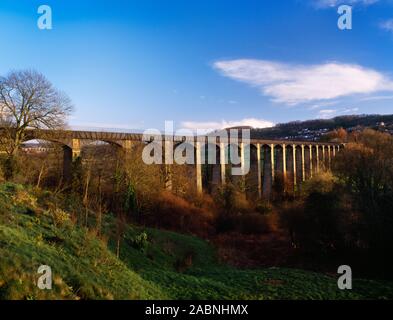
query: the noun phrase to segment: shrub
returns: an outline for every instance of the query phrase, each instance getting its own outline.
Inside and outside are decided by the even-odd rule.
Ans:
[[[50,212],[55,226],[60,226],[68,222],[70,222],[70,215],[64,211],[58,208],[56,208]]]
[[[148,244],[148,236],[146,232],[144,231],[139,234],[136,235],[131,239],[130,244],[132,247],[136,249],[142,251],[140,252],[145,252],[147,248]]]
[[[227,214],[231,214],[245,212],[252,212],[252,207],[248,201],[247,201],[245,193],[237,190],[235,186],[232,183],[228,183],[220,187],[219,187],[215,195],[215,200],[218,208],[222,213]]]
[[[313,193],[318,193],[325,194],[333,191],[333,190],[336,186],[337,188],[338,180],[330,171],[323,171],[315,175],[310,179],[306,181],[302,184],[302,192],[303,196],[307,196]]]
[[[384,255],[385,250],[393,250],[393,219],[392,215],[393,201],[393,137],[390,135],[371,130],[365,130],[362,132],[351,136],[351,142],[346,145],[344,150],[338,154],[333,164],[334,171],[344,182],[348,190],[355,200],[358,209],[362,214],[362,223],[367,226],[366,232],[362,234],[363,240],[367,241],[370,248],[378,250]]]
[[[182,198],[168,192],[162,192],[152,205],[152,210],[145,214],[143,216],[142,222],[148,225],[186,233],[190,233],[204,237],[214,233],[214,223],[216,218],[214,213],[204,208],[199,208]]]
[[[216,202],[221,209],[227,213],[230,213],[234,211],[236,206],[235,195],[236,192],[234,186],[231,184],[227,184],[218,188],[217,193]]]
[[[5,180],[11,180],[18,171],[19,169],[19,165],[16,157],[14,156],[7,156],[3,161],[2,165],[3,169],[4,175]]]
[[[30,215],[34,214],[37,208],[37,201],[36,197],[29,192],[30,191],[25,190],[19,185],[9,185],[8,187],[10,191],[13,194],[12,198],[13,204],[19,208],[19,212]]]
[[[314,177],[303,185],[302,197],[296,201],[286,203],[281,210],[280,219],[281,225],[286,228],[289,233],[292,244],[297,247],[300,247],[307,251],[318,252],[324,251],[341,247],[344,243],[343,239],[347,231],[345,227],[345,222],[350,215],[349,208],[344,205],[342,196],[341,187],[330,173],[323,173]]]

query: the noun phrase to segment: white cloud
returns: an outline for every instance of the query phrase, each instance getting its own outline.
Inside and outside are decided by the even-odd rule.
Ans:
[[[318,115],[321,118],[329,118],[335,115],[336,113],[337,115],[337,110],[333,109],[322,109],[324,110],[319,110]]]
[[[358,4],[367,6],[378,2],[380,0],[313,0],[312,3],[315,7],[319,8],[323,8],[336,7],[343,4],[350,5],[356,5]]]
[[[345,114],[345,113],[349,114],[347,113],[353,113],[351,114],[356,113],[359,111],[359,108],[355,107],[354,108],[350,108],[344,109],[339,113]]]
[[[379,96],[375,96],[365,97],[359,100],[362,101],[370,101],[387,100],[393,100],[393,95],[381,95]]]
[[[369,94],[381,91],[393,91],[393,81],[383,74],[377,71],[354,64],[347,64],[336,62],[331,62],[315,65],[299,65],[263,60],[240,59],[234,60],[217,61],[213,66],[225,76],[251,85],[258,88],[265,95],[270,97],[273,101],[292,105],[314,101],[329,100],[345,96],[356,94]]]
[[[308,107],[309,110],[313,110],[318,109],[329,106],[335,105],[339,103],[339,101],[335,100],[331,101],[321,102],[320,103],[314,104]]]
[[[390,19],[385,21],[381,23],[380,24],[380,28],[382,28],[382,29],[387,31],[393,33],[393,19]]]
[[[359,110],[359,108],[355,107],[354,108],[338,109],[327,109],[319,110],[318,113],[318,117],[324,119],[331,118],[335,116],[346,114],[354,114],[358,112]]]
[[[237,121],[225,121],[227,120],[215,121],[200,122],[190,121],[185,121],[180,124],[183,129],[196,130],[207,132],[218,130],[230,127],[243,126],[250,126],[254,128],[261,128],[270,127],[274,126],[274,123],[266,120],[253,118],[247,118]]]

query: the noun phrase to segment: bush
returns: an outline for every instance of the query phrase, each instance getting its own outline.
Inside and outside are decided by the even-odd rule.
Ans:
[[[252,208],[246,198],[245,193],[238,191],[232,183],[228,183],[220,187],[219,187],[215,196],[216,205],[221,212],[227,215],[231,214],[238,213],[252,212]]]
[[[134,236],[130,241],[130,245],[134,248],[141,251],[141,252],[145,252],[147,248],[148,244],[148,236],[146,232],[144,231],[139,234]]]
[[[368,129],[352,134],[349,139],[349,143],[345,146],[344,150],[340,152],[334,160],[333,167],[334,171],[346,186],[346,190],[352,198],[356,211],[360,213],[358,216],[358,242],[365,245],[369,250],[370,258],[379,269],[380,273],[381,271],[390,276],[393,265],[393,258],[385,253],[393,251],[393,138],[390,134],[382,133],[373,130]]]
[[[313,193],[327,194],[333,191],[337,187],[339,182],[337,178],[329,171],[323,171],[315,175],[310,179],[306,181],[302,184],[302,195],[306,197]]]
[[[55,208],[54,210],[50,212],[55,226],[60,226],[70,222],[70,215],[66,212],[58,208]]]
[[[351,142],[346,145],[344,150],[338,154],[333,164],[334,171],[344,182],[349,192],[354,199],[358,210],[362,213],[362,223],[367,226],[362,235],[362,240],[366,241],[371,249],[380,251],[383,256],[386,250],[393,250],[393,216],[392,212],[393,204],[393,137],[390,135],[371,130],[365,130],[362,132],[351,136]]]
[[[234,186],[231,184],[226,184],[226,185],[219,187],[217,191],[216,203],[223,211],[227,213],[231,213],[235,211],[236,206],[235,195],[236,192]]]
[[[147,225],[171,230],[185,233],[189,233],[205,237],[214,233],[214,224],[216,217],[213,212],[203,208],[199,208],[187,201],[169,192],[162,192],[152,205],[153,207],[151,211],[143,215],[142,220]]]
[[[336,181],[330,173],[322,173],[314,177],[303,185],[303,197],[294,202],[286,203],[281,210],[280,219],[281,224],[289,233],[292,242],[294,246],[299,247],[307,251],[318,252],[335,249],[344,245],[344,236],[347,231],[345,227],[346,221],[350,215],[349,208],[345,206],[342,196],[341,187]]]
[[[11,180],[18,171],[19,169],[19,165],[16,157],[14,156],[7,156],[3,161],[2,165],[3,169],[4,175],[5,180]]]

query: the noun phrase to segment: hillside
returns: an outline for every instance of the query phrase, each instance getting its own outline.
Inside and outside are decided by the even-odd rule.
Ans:
[[[303,121],[295,121],[276,125],[275,127],[259,129],[252,129],[251,134],[251,138],[272,139],[305,140],[315,141],[321,139],[325,133],[339,128],[343,128],[350,132],[356,130],[366,128],[370,128],[393,134],[393,115],[348,115],[346,116],[341,116],[330,119],[319,119]]]
[[[336,280],[334,276],[292,269],[273,268],[254,270],[241,270],[218,263],[214,249],[208,242],[198,238],[155,229],[143,229],[133,226],[126,227],[120,249],[120,260],[116,256],[116,242],[113,238],[114,218],[108,215],[104,219],[102,236],[98,237],[96,233],[76,224],[69,213],[60,208],[61,202],[54,195],[48,192],[39,191],[13,184],[0,184],[0,299],[177,299],[350,299],[373,298],[393,298],[393,283],[365,280],[354,280],[352,291],[341,291],[337,289]],[[53,290],[39,290],[35,284],[38,278],[37,269],[42,263],[51,266],[54,275]]]

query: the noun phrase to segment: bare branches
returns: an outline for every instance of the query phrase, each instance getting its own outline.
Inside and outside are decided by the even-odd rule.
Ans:
[[[7,152],[12,154],[16,152],[24,138],[25,130],[30,128],[39,129],[64,129],[66,119],[72,110],[72,105],[70,100],[66,94],[58,90],[41,74],[35,71],[29,70],[22,71],[14,71],[10,73],[5,77],[0,77],[0,124],[2,131],[1,144],[8,143]]]

